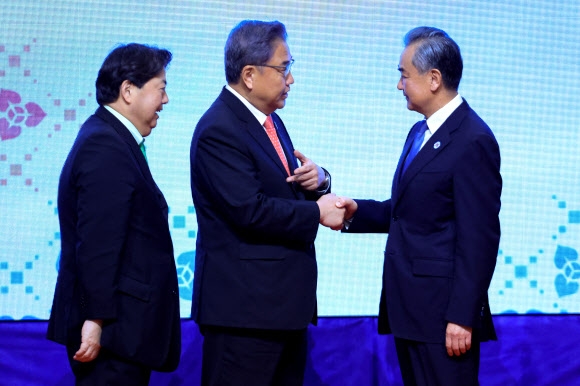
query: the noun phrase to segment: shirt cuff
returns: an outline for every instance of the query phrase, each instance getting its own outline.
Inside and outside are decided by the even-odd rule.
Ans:
[[[354,217],[351,218],[343,221],[343,228],[346,230],[348,230],[352,222]]]

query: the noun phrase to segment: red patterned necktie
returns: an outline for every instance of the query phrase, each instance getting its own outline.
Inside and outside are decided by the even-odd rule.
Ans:
[[[272,143],[276,151],[288,174],[290,174],[288,163],[280,142],[276,132],[276,129],[273,122],[272,117],[268,115],[264,125],[266,132]]]

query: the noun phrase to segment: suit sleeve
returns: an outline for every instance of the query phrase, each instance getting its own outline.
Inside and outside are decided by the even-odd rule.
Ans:
[[[383,202],[372,200],[362,200],[356,199],[358,208],[348,229],[349,230],[343,230],[344,233],[389,233],[391,215],[391,200],[381,201]]]
[[[77,191],[77,224],[78,240],[76,248],[77,265],[82,291],[82,303],[83,313],[87,319],[112,319],[116,318],[115,285],[122,249],[129,225],[133,187],[132,177],[135,172],[126,148],[121,141],[102,136],[90,138],[79,152],[75,164],[75,187]]]
[[[192,191],[197,206],[211,208],[232,227],[237,231],[259,238],[267,237],[276,242],[299,242],[312,243],[316,237],[320,215],[316,202],[280,197],[279,192],[289,189],[284,179],[277,174],[263,171],[256,151],[251,150],[248,142],[252,139],[244,138],[245,132],[232,132],[216,126],[204,127],[202,122],[195,130],[201,132],[193,138],[191,157]]]
[[[466,147],[463,155],[457,167],[453,182],[453,190],[457,231],[453,287],[446,315],[448,321],[463,325],[473,326],[480,313],[495,269],[500,236],[499,212],[502,181],[500,174],[500,156],[498,144],[491,135],[480,135]]]

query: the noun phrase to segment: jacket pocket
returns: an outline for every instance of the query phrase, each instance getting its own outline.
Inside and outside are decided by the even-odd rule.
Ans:
[[[442,277],[453,278],[454,264],[453,260],[440,259],[428,258],[413,258],[412,263],[412,271],[414,275],[419,276],[423,276]]]
[[[151,286],[147,284],[138,281],[130,277],[122,275],[119,280],[118,287],[119,291],[146,302],[149,302],[151,295]]]

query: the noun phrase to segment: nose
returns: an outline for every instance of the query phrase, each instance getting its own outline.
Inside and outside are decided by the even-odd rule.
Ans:
[[[289,72],[287,77],[286,78],[286,84],[289,85],[293,84],[294,83],[294,79],[292,73],[293,72]]]
[[[397,89],[402,91],[403,89],[403,83],[401,78],[400,78],[397,85]]]
[[[168,95],[169,94],[165,93],[163,98],[162,101],[163,104],[167,104],[169,101]]]

